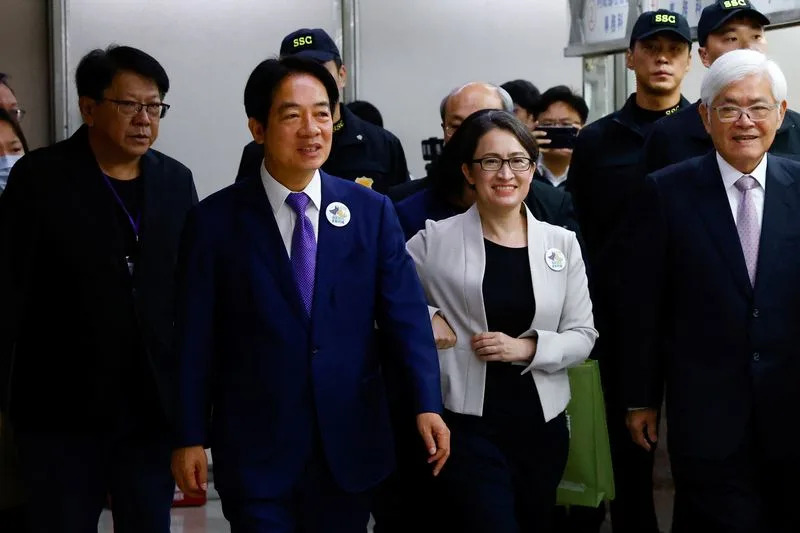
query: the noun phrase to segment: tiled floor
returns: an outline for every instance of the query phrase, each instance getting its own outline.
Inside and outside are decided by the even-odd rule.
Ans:
[[[210,498],[207,504],[202,507],[179,508],[173,509],[172,516],[171,533],[221,533],[229,531],[229,526],[223,516],[220,503],[212,484],[209,489]],[[662,532],[669,532],[671,526],[672,510],[672,505],[674,493],[666,447],[666,429],[662,422],[660,445],[656,455],[656,465],[654,479],[655,491],[654,496],[660,528]],[[113,525],[110,512],[106,511],[102,516],[98,533],[113,533]],[[611,533],[611,524],[606,520],[599,533]]]
[[[204,507],[183,508],[173,509],[172,516],[171,533],[227,533],[229,529],[227,522],[223,516],[219,500],[210,500]],[[656,508],[662,532],[668,532],[671,523],[672,495],[671,488],[658,488],[655,493]],[[99,533],[113,533],[113,527],[110,512],[106,511],[101,518]],[[611,533],[612,529],[608,520],[603,526],[599,533]]]

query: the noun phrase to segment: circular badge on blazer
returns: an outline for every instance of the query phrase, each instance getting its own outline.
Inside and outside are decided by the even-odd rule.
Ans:
[[[566,266],[566,257],[564,253],[560,250],[556,248],[551,248],[546,251],[545,256],[545,260],[549,268],[554,271],[558,272],[563,270]]]
[[[344,204],[340,202],[333,202],[326,206],[325,213],[328,220],[334,227],[341,227],[345,226],[349,223],[351,216],[349,208]]]

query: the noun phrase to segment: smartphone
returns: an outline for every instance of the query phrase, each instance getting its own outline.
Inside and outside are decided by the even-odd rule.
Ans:
[[[562,126],[537,126],[537,130],[545,132],[548,135],[543,139],[550,139],[552,143],[540,145],[542,148],[551,149],[556,149],[565,148],[572,149],[575,144],[575,140],[579,131],[577,127],[573,126],[564,127]]]
[[[428,161],[435,161],[441,154],[443,149],[444,143],[443,139],[432,137],[421,141],[422,146],[423,160]]]

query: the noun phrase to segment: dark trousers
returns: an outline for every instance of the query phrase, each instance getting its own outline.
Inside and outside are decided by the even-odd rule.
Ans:
[[[27,526],[25,506],[20,506],[12,508],[0,510],[0,531],[4,533],[27,533],[29,530]]]
[[[621,343],[614,337],[615,328],[624,323],[621,319],[612,324],[600,312],[597,328],[601,335],[592,354],[598,357],[606,407],[607,421],[615,485],[615,498],[610,505],[611,522],[614,533],[659,533],[653,494],[653,472],[655,455],[654,451],[648,452],[633,442],[630,432],[625,424],[628,407],[622,399],[622,391],[621,372],[618,366],[619,347]]]
[[[415,416],[405,405],[393,413],[393,424],[396,448],[396,470],[378,487],[372,512],[375,522],[374,533],[440,533],[446,526],[447,520],[442,517],[437,505],[438,497],[432,474],[432,466],[427,463],[428,454],[416,427]]]
[[[168,533],[170,529],[170,511],[174,490],[174,485],[170,469],[171,446],[165,432],[144,432],[120,434],[78,434],[17,432],[17,442],[24,476],[30,490],[28,513],[29,530],[34,533],[96,533],[100,514],[110,494],[115,533]]]
[[[614,474],[616,497],[610,504],[611,523],[614,533],[659,533],[653,495],[654,450],[649,452],[634,443],[625,422],[626,408],[607,408],[609,436]]]
[[[545,533],[553,531],[553,517],[557,486],[561,479],[568,455],[568,434],[564,413],[546,424],[543,419],[496,416],[480,417],[458,414],[447,411],[444,417],[451,431],[451,455],[437,483],[444,499],[449,530],[467,533]]]
[[[673,453],[671,459],[676,491],[672,533],[692,533],[699,530],[705,533],[788,533],[800,530],[797,520],[797,484],[800,477],[800,459],[795,453],[781,460],[771,458],[751,442],[744,445],[740,451],[728,458],[713,460],[686,457]]]
[[[373,498],[373,490],[355,494],[342,491],[332,476],[321,451],[318,447],[309,460],[305,471],[295,485],[285,494],[277,498],[265,499],[243,498],[228,494],[220,487],[223,514],[230,523],[232,533],[365,533]]]

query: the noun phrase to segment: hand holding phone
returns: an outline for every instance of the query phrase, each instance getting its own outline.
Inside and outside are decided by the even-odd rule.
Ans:
[[[566,148],[570,149],[574,148],[575,142],[579,129],[574,126],[537,126],[535,131],[543,132],[547,135],[543,137],[537,134],[537,139],[549,140],[550,142],[546,144],[542,144],[541,148],[554,149]]]

